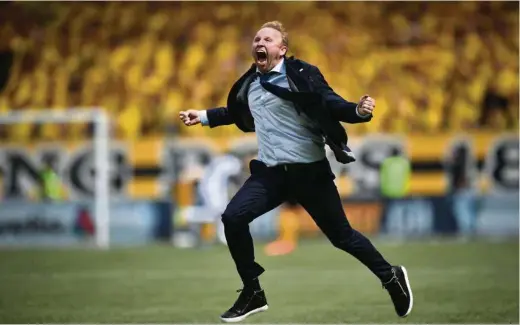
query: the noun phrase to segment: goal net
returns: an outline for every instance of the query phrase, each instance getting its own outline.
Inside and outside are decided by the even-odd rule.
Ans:
[[[5,113],[0,113],[0,129],[14,131],[29,125],[33,128],[40,129],[50,126],[58,128],[80,125],[90,130],[87,140],[73,140],[67,137],[67,132],[45,141],[37,136],[23,139],[12,136],[0,142],[0,178],[1,182],[0,205],[0,245],[29,245],[33,246],[56,245],[69,245],[93,243],[100,248],[108,248],[110,243],[109,221],[110,217],[109,162],[110,123],[108,115],[100,108],[77,108],[65,110],[47,109],[9,111]]]

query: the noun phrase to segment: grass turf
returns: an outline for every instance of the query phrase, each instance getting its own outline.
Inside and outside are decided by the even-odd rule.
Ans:
[[[404,264],[408,270],[414,294],[414,309],[408,318],[402,319],[396,316],[386,291],[382,290],[380,283],[364,266],[348,255],[332,247],[327,241],[315,240],[302,242],[295,254],[281,257],[266,257],[262,251],[262,244],[257,246],[257,259],[268,271],[260,278],[270,305],[269,311],[249,317],[244,323],[518,323],[519,297],[518,243],[444,243],[438,244],[413,242],[402,245],[392,245],[384,241],[375,241],[376,246],[391,262]],[[0,323],[219,323],[218,316],[235,301],[240,284],[226,247],[221,246],[198,250],[183,250],[162,246],[115,249],[106,252],[91,250],[0,250]]]

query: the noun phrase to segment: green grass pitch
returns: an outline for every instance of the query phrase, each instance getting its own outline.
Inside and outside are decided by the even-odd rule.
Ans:
[[[401,263],[407,267],[414,294],[414,308],[409,318],[403,319],[396,317],[388,295],[376,278],[365,267],[350,256],[334,248],[325,240],[309,240],[302,242],[295,254],[279,257],[268,257],[263,254],[263,245],[257,244],[257,259],[268,271],[260,278],[270,305],[269,311],[249,317],[244,323],[469,323],[518,323],[519,299],[519,255],[518,242],[502,243],[446,243],[412,242],[396,245],[380,240],[373,242],[392,263]],[[194,250],[183,250],[165,246],[153,246],[102,251],[84,249],[64,250],[0,250],[0,323],[219,323],[219,315],[233,303],[240,284],[226,247],[220,246]]]

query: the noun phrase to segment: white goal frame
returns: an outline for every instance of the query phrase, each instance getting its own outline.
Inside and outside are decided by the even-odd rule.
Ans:
[[[109,228],[110,214],[109,167],[109,159],[110,121],[109,117],[101,107],[80,107],[78,108],[69,108],[65,110],[60,110],[48,108],[13,111],[9,111],[6,113],[0,113],[0,125],[11,125],[19,123],[31,123],[35,124],[56,123],[92,123],[94,126],[93,147],[96,171],[94,197],[94,209],[96,229],[95,236],[95,242],[97,247],[103,249],[109,248],[110,244],[110,233]]]

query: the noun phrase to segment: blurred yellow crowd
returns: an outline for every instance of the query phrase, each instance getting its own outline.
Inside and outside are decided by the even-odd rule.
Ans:
[[[231,126],[211,130],[200,127],[181,127],[177,112],[187,109],[202,109],[224,105],[230,86],[251,65],[250,46],[253,35],[262,23],[271,20],[281,20],[289,31],[290,54],[318,66],[333,88],[348,100],[357,101],[363,94],[369,94],[377,100],[376,115],[372,122],[348,127],[349,133],[386,132],[398,133],[459,131],[487,126],[497,129],[518,128],[518,2],[184,2],[81,2],[35,3],[2,3],[0,26],[0,52],[12,54],[6,82],[0,90],[0,113],[11,109],[48,108],[63,110],[75,107],[101,106],[109,112],[114,122],[114,133],[125,140],[165,134],[224,136],[240,135],[240,131]],[[14,141],[84,137],[87,128],[83,125],[58,127],[50,124],[37,129],[32,125],[17,125],[3,130],[2,136]],[[481,119],[486,110],[489,114]]]

